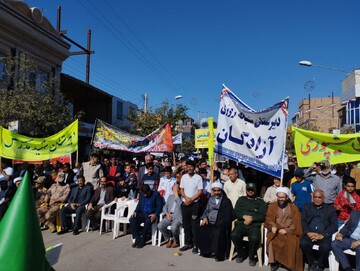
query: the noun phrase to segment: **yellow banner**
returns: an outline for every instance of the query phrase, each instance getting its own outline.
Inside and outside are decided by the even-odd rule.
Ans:
[[[294,142],[297,160],[300,167],[306,167],[311,166],[314,162],[318,162],[322,160],[327,160],[332,164],[336,164],[356,161],[360,160],[360,133],[354,134],[330,134],[310,131],[293,127],[292,126],[292,131],[294,138]]]
[[[56,134],[45,138],[33,138],[11,132],[3,127],[0,127],[1,142],[0,149],[0,156],[10,159],[14,159],[26,161],[39,160],[46,160],[57,157],[74,152],[78,149],[78,119],[71,124]]]
[[[209,130],[207,129],[196,129],[195,132],[195,148],[208,148],[209,146]],[[216,136],[216,129],[213,130],[214,140]]]

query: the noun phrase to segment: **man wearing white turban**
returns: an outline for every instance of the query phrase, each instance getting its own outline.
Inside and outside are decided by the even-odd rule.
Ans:
[[[303,256],[300,247],[300,241],[302,234],[302,229],[300,213],[297,207],[291,203],[289,199],[290,191],[287,187],[278,187],[276,189],[277,201],[270,204],[267,211],[265,222],[265,226],[268,230],[266,243],[268,256],[272,271],[278,270],[281,265],[287,269],[294,271],[303,271]]]

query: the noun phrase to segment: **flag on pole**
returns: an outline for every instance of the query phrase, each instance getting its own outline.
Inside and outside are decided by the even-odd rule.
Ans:
[[[45,249],[36,211],[35,202],[32,189],[30,183],[29,173],[27,171],[11,203],[0,224],[0,262],[1,270],[8,270],[27,271],[32,270],[37,271],[54,270],[49,264],[45,257]]]

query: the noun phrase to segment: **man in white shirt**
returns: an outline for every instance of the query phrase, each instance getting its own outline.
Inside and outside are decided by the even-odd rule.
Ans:
[[[187,173],[182,176],[180,184],[180,193],[183,202],[181,206],[182,211],[183,225],[184,230],[185,234],[185,245],[179,251],[185,251],[189,249],[193,248],[193,253],[198,253],[198,250],[196,246],[196,236],[197,230],[199,226],[200,220],[199,216],[200,206],[199,198],[202,193],[203,188],[203,184],[201,176],[195,173],[195,162],[189,159],[186,163],[186,169]]]
[[[239,197],[246,196],[246,182],[238,178],[238,173],[236,169],[232,167],[229,171],[229,181],[226,181],[224,185],[224,189],[223,189],[227,196],[231,201],[234,208]]]

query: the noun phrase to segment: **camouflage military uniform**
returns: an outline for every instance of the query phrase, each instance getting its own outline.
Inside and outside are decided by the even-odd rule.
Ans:
[[[44,223],[49,227],[49,231],[53,232],[55,231],[55,227],[53,223],[55,217],[60,208],[61,204],[66,202],[70,192],[70,186],[68,185],[62,186],[57,183],[54,183],[49,189],[45,198],[45,203],[47,203],[47,205],[39,207],[37,210],[39,221],[40,223]]]

